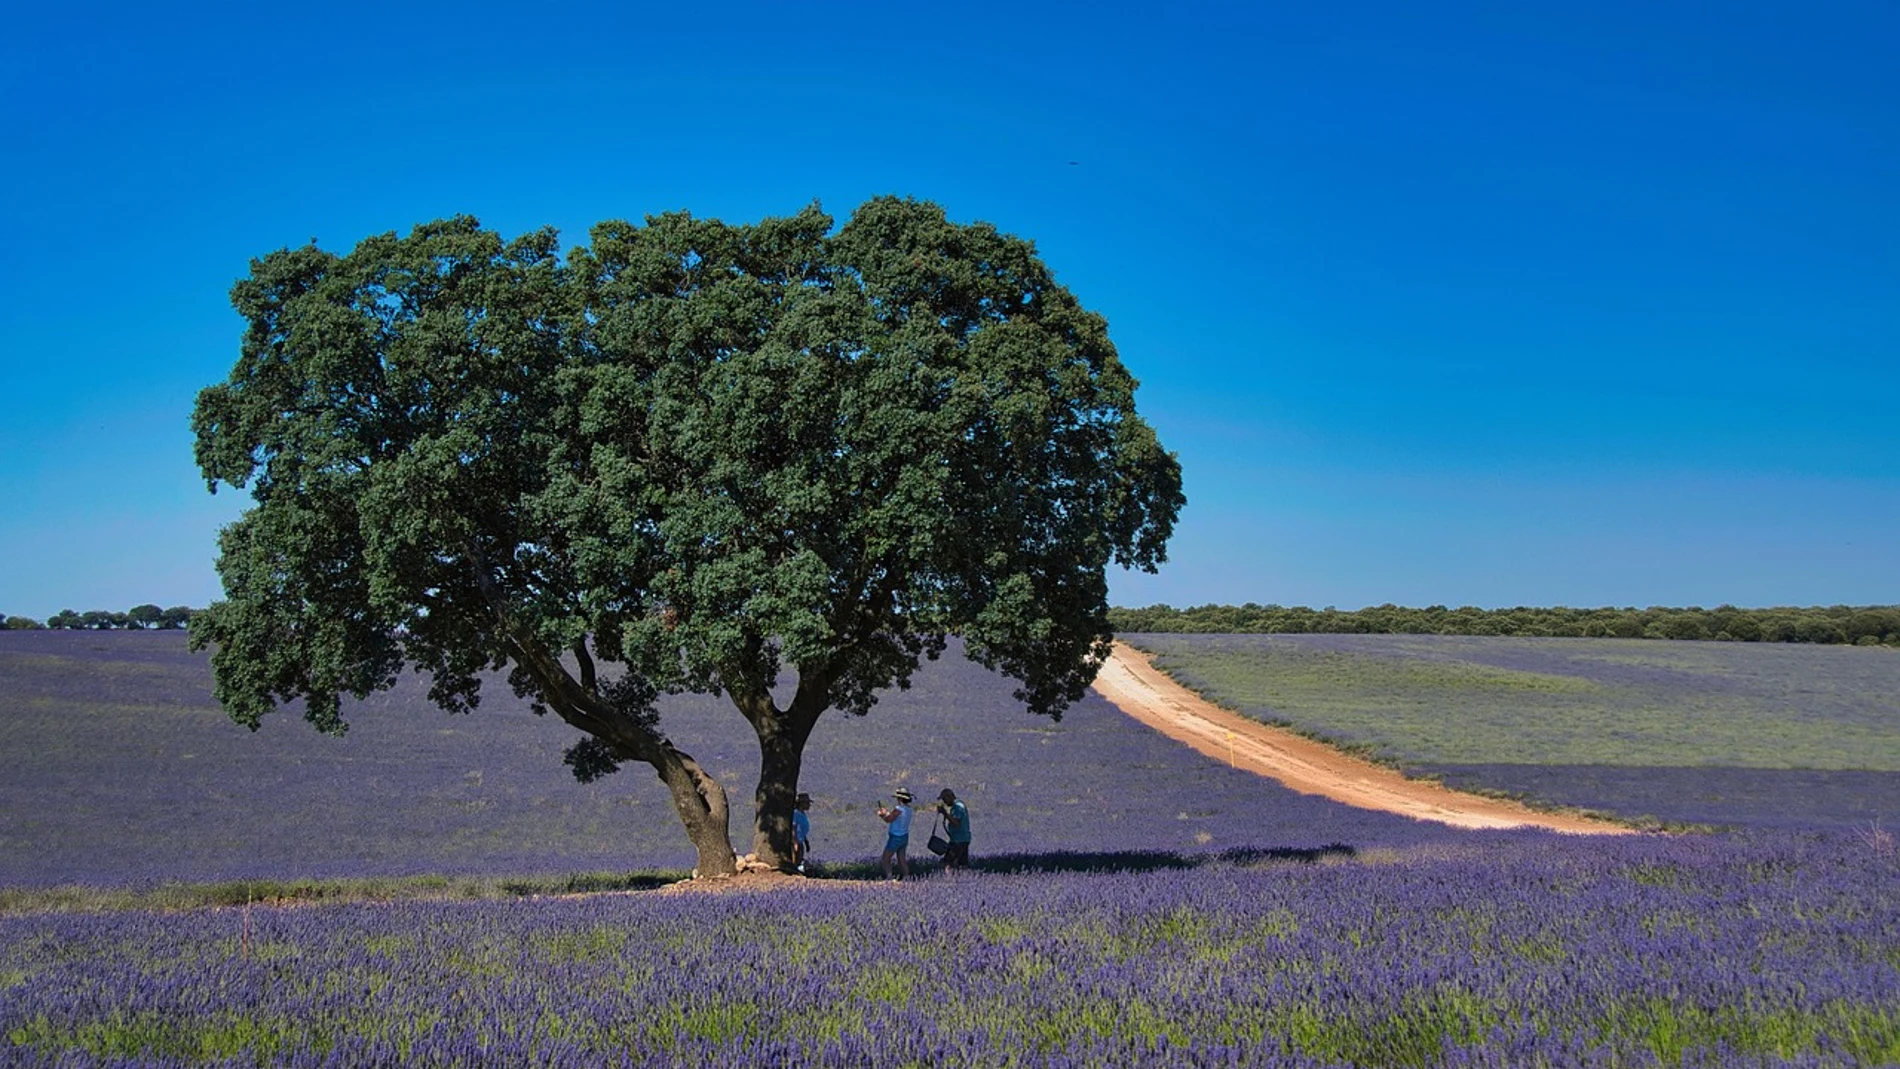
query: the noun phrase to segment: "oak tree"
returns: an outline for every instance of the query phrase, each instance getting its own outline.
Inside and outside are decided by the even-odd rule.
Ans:
[[[197,459],[209,486],[247,487],[255,504],[221,533],[219,567],[226,597],[192,618],[192,642],[212,650],[218,700],[246,725],[292,699],[319,730],[344,731],[339,697],[387,689],[410,664],[429,672],[431,700],[452,712],[475,706],[485,674],[504,669],[516,691],[583,733],[566,758],[581,779],[644,763],[665,783],[706,875],[734,871],[726,789],[661,729],[655,709],[661,693],[724,693],[756,733],[762,760],[754,796],[753,851],[774,866],[790,863],[792,807],[807,739],[825,711],[862,715],[958,634],[969,657],[1017,679],[1028,710],[1055,717],[1084,693],[1108,647],[1106,566],[1155,569],[1183,501],[1179,465],[1135,411],[1134,388],[1100,318],[1057,283],[1030,243],[983,224],[955,224],[928,202],[883,197],[863,204],[842,227],[818,208],[742,226],[677,213],[596,225],[589,244],[564,254],[548,229],[506,241],[464,216],[364,240],[345,256],[308,246],[264,255],[231,293],[247,329],[230,379],[200,392],[193,418]]]

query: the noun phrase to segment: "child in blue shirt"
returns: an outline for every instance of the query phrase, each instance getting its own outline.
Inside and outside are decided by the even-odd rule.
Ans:
[[[799,792],[796,797],[792,819],[794,834],[794,843],[793,858],[797,871],[804,872],[810,851],[810,825],[808,813],[811,803],[809,793]]]

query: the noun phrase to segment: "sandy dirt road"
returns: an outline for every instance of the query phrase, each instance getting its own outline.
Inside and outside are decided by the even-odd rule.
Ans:
[[[1456,791],[1438,784],[1408,779],[1391,768],[1351,756],[1332,747],[1224,710],[1193,693],[1153,666],[1146,654],[1118,642],[1093,684],[1097,691],[1133,718],[1212,757],[1274,779],[1295,790],[1358,807],[1385,811],[1464,828],[1503,828],[1531,826],[1575,834],[1624,834],[1631,829],[1601,821],[1538,811],[1517,804]]]

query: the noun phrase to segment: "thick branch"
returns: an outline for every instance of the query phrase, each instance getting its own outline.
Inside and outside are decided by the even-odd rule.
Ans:
[[[581,675],[580,686],[589,693],[597,693],[597,678],[595,664],[586,647],[585,638],[576,638],[571,646],[576,658]]]
[[[464,545],[471,571],[503,644],[511,656],[539,683],[547,704],[569,724],[614,746],[623,755],[658,766],[667,759],[663,752],[667,740],[601,699],[591,685],[594,666],[591,658],[580,648],[580,664],[585,682],[576,681],[560,661],[523,633],[514,621],[481,553],[471,544]]]
[[[728,835],[729,808],[725,789],[693,759],[652,728],[574,679],[560,662],[516,627],[479,553],[468,546],[469,563],[507,651],[540,685],[544,699],[565,722],[607,743],[618,756],[639,760],[651,766],[666,786],[699,857],[698,871],[708,876],[731,873],[735,861]],[[577,648],[583,678],[592,681],[594,665],[584,648]]]

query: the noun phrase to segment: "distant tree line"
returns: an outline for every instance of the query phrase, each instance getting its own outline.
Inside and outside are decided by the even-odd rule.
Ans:
[[[0,615],[0,629],[20,630],[55,629],[94,630],[174,630],[187,629],[195,610],[185,606],[162,608],[154,604],[141,604],[123,612],[99,610],[82,612],[66,609],[42,622],[29,617]]]
[[[1240,606],[1210,605],[1179,609],[1164,604],[1141,608],[1110,608],[1109,619],[1116,632],[1265,633],[1335,633],[1601,637],[1900,646],[1900,606],[1738,608],[1726,605],[1711,608],[1531,608],[1485,609],[1436,605],[1412,609],[1389,604],[1349,611],[1248,603]]]
[[[1501,635],[1527,637],[1595,637],[1900,646],[1900,606],[1855,606],[1740,608],[1731,606],[1672,608],[1450,608],[1440,605],[1417,609],[1387,604],[1358,610],[1318,609],[1249,603],[1238,606],[1212,604],[1180,609],[1164,604],[1140,608],[1110,608],[1109,619],[1116,632]],[[85,630],[142,629],[174,630],[187,628],[194,609],[143,604],[122,612],[64,610],[43,622],[28,617],[0,615],[0,629],[26,630],[43,628]]]

